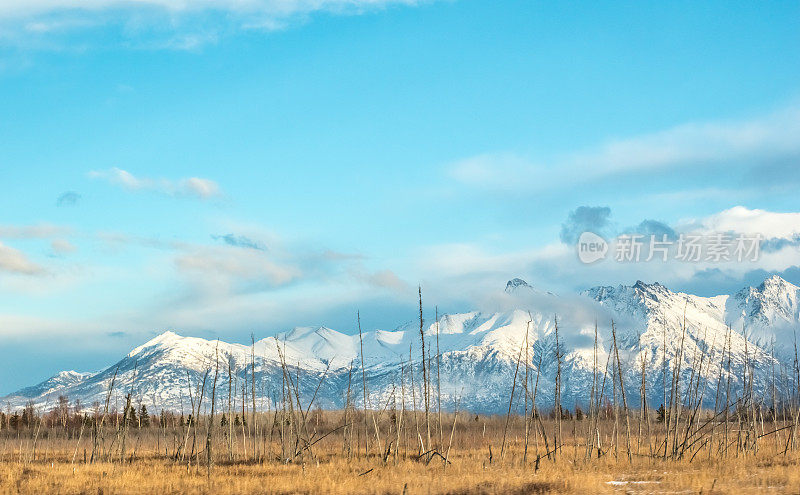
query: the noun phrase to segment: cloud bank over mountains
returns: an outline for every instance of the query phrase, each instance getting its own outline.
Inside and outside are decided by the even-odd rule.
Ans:
[[[486,243],[478,233],[465,231],[463,239],[445,243],[421,238],[411,249],[390,257],[339,249],[317,238],[296,238],[271,231],[264,226],[240,224],[221,207],[235,202],[215,179],[190,175],[167,178],[114,167],[93,169],[83,177],[96,187],[118,188],[131,194],[130,201],[148,201],[147,194],[177,200],[169,203],[204,205],[226,221],[206,224],[207,230],[192,239],[93,229],[77,229],[65,224],[0,225],[0,276],[19,294],[57,293],[78,286],[126,281],[139,289],[139,297],[123,309],[86,316],[92,323],[70,317],[56,326],[62,331],[71,328],[95,329],[100,318],[111,318],[119,329],[134,334],[166,325],[189,331],[217,328],[275,327],[289,321],[292,307],[307,306],[310,299],[315,300],[313,315],[350,312],[372,306],[397,313],[412,306],[415,286],[422,283],[428,299],[459,309],[498,302],[484,300],[488,289],[517,274],[558,290],[578,290],[602,283],[644,279],[707,295],[740,287],[773,273],[799,283],[800,212],[769,210],[736,206],[698,217],[676,218],[618,218],[619,205],[586,204],[573,207],[560,224],[550,218],[548,236],[531,245],[523,242]],[[685,125],[650,135],[630,138],[600,146],[597,151],[561,157],[558,167],[533,167],[509,154],[499,161],[488,155],[449,167],[442,181],[455,177],[459,195],[480,191],[479,197],[503,204],[515,201],[521,191],[528,193],[544,184],[557,189],[573,179],[579,180],[577,155],[597,166],[588,174],[594,179],[679,166],[701,158],[712,168],[730,160],[735,173],[757,165],[740,165],[737,157],[761,163],[769,157],[800,157],[800,147],[787,136],[800,126],[800,112],[790,109],[746,121]],[[764,247],[757,261],[714,263],[651,262],[621,263],[608,260],[586,267],[576,256],[575,241],[586,230],[609,239],[625,233],[676,240],[684,234],[760,234]],[[77,213],[94,200],[87,195],[68,190],[58,198],[57,207]],[[28,315],[5,315],[4,335],[22,335],[30,331]],[[50,319],[39,319],[33,327],[46,333]],[[506,189],[510,196],[493,196],[492,188]],[[614,156],[638,156],[617,162]],[[128,256],[124,264],[111,256]],[[697,143],[712,143],[708,151]]]

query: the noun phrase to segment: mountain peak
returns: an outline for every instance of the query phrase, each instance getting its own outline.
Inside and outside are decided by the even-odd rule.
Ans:
[[[131,351],[127,356],[133,356],[139,353],[145,349],[162,345],[171,345],[184,338],[172,331],[165,331]]]
[[[731,297],[727,305],[727,311],[730,319],[736,321],[741,319],[750,326],[772,327],[790,325],[794,325],[800,318],[800,288],[777,275],[772,275],[767,278],[757,287],[745,287]]]
[[[150,345],[158,343],[171,342],[183,337],[172,331],[168,330],[163,332],[157,336],[146,343],[146,345]]]
[[[767,278],[760,284],[759,289],[763,291],[764,289],[771,288],[789,288],[793,287],[793,285],[778,275],[776,274]]]
[[[644,290],[651,289],[663,288],[665,287],[658,282],[654,282],[650,284],[647,283],[640,280],[637,280],[635,284],[632,287]]]
[[[522,287],[532,288],[526,281],[520,278],[515,278],[508,281],[505,290],[508,294]]]

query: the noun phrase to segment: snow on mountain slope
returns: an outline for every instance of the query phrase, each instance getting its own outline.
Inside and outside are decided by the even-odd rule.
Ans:
[[[50,378],[36,385],[24,388],[14,394],[24,398],[36,398],[57,392],[61,390],[78,384],[95,374],[91,372],[86,373],[73,371],[62,371]]]
[[[628,380],[641,383],[641,364],[644,359],[649,402],[663,402],[664,382],[670,387],[672,370],[679,364],[686,381],[695,371],[703,378],[706,388],[713,389],[720,377],[727,378],[727,369],[721,369],[724,353],[730,351],[732,357],[731,378],[735,386],[739,381],[746,360],[756,367],[756,386],[763,389],[766,385],[764,372],[771,369],[773,361],[768,352],[729,326],[726,320],[726,304],[729,296],[704,297],[671,291],[659,283],[648,284],[638,281],[632,286],[598,287],[585,292],[588,296],[611,308],[621,317],[627,316],[635,323],[631,328],[618,330],[619,345],[629,365],[627,372]],[[640,397],[638,390],[632,390],[630,396]]]
[[[425,322],[426,354],[430,357],[429,370],[435,369],[438,344],[443,404],[452,408],[458,399],[460,407],[475,411],[498,412],[508,407],[508,394],[519,359],[519,380],[527,372],[532,388],[537,377],[537,404],[543,408],[553,407],[557,344],[562,358],[563,402],[568,406],[587,402],[594,375],[614,371],[605,367],[612,347],[611,322],[613,318],[629,404],[639,404],[642,364],[644,360],[649,404],[655,406],[663,401],[664,379],[669,383],[673,369],[679,364],[686,383],[693,372],[702,377],[710,401],[719,377],[727,378],[727,369],[720,369],[727,351],[731,356],[731,379],[734,389],[740,381],[745,360],[755,366],[756,388],[765,389],[768,372],[775,363],[761,336],[798,325],[798,287],[774,276],[755,288],[746,288],[731,296],[702,297],[668,290],[663,285],[638,282],[631,286],[595,287],[577,296],[560,296],[533,288],[520,279],[509,280],[504,293],[511,310],[441,315],[438,322]],[[361,345],[371,408],[400,400],[401,379],[405,388],[407,407],[411,404],[410,370],[413,365],[416,401],[419,407],[421,382],[421,341],[418,322],[411,321],[393,330],[376,330],[350,335],[325,327],[301,327],[244,345],[181,336],[168,331],[137,347],[117,363],[98,373],[63,372],[50,379],[0,400],[16,408],[31,400],[42,408],[54,403],[60,393],[87,404],[104,403],[113,379],[112,407],[121,403],[126,392],[154,409],[186,409],[202,393],[205,406],[211,401],[210,385],[219,361],[218,401],[227,402],[228,381],[239,405],[255,383],[259,409],[274,407],[283,386],[281,355],[307,401],[319,385],[316,403],[322,407],[343,407],[349,383],[352,403],[361,404]],[[597,330],[597,366],[595,362],[595,321]],[[751,329],[744,338],[739,323]]]
[[[794,355],[795,335],[800,326],[800,288],[777,276],[771,276],[757,287],[748,287],[742,289],[727,299],[725,319],[735,328],[743,328],[764,346],[771,347],[774,338],[776,352],[785,356]]]

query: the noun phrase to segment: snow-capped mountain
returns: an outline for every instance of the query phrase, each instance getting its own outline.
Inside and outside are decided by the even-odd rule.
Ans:
[[[539,407],[551,408],[558,365],[556,348],[561,356],[564,407],[588,401],[594,374],[612,373],[608,365],[612,342],[611,323],[613,319],[628,402],[635,407],[639,405],[643,363],[648,401],[653,407],[663,402],[664,382],[669,383],[677,363],[686,383],[692,374],[700,377],[706,400],[713,404],[716,382],[730,378],[734,391],[740,383],[744,364],[754,368],[755,386],[765,391],[774,366],[794,370],[794,331],[800,324],[799,288],[778,277],[770,277],[757,287],[748,287],[730,296],[703,297],[672,291],[657,283],[636,282],[633,286],[595,287],[577,295],[561,296],[532,287],[520,279],[509,280],[504,293],[511,310],[447,314],[423,326],[434,394],[440,379],[443,404],[451,409],[458,400],[460,407],[475,411],[496,412],[507,408],[510,389],[516,370],[520,384],[526,375]],[[104,403],[113,380],[112,407],[128,392],[152,409],[187,409],[200,395],[208,406],[214,373],[219,373],[215,400],[252,403],[252,386],[256,386],[257,408],[271,409],[280,399],[286,365],[306,401],[316,394],[315,404],[327,408],[343,408],[349,389],[351,403],[361,404],[361,347],[371,408],[405,400],[408,407],[421,404],[421,339],[418,321],[387,330],[364,332],[362,338],[323,327],[302,327],[245,345],[180,336],[168,331],[136,348],[117,363],[97,373],[62,372],[48,380],[0,399],[0,403],[19,408],[30,401],[43,408],[55,403],[60,394],[88,405]],[[731,365],[725,364],[729,352]]]

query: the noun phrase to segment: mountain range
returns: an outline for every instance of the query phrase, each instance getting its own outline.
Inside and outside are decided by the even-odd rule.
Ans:
[[[579,294],[559,295],[534,288],[519,278],[509,281],[494,310],[442,315],[437,321],[423,322],[432,394],[440,388],[442,408],[494,413],[507,410],[515,373],[519,384],[528,376],[529,391],[540,408],[552,408],[560,356],[562,403],[568,409],[588,402],[594,378],[608,377],[604,395],[612,396],[613,339],[615,335],[628,404],[640,405],[643,372],[648,405],[655,407],[664,402],[664,382],[669,387],[677,365],[684,383],[699,375],[703,401],[713,406],[717,384],[731,382],[733,393],[741,388],[746,367],[753,369],[753,386],[765,401],[773,389],[784,394],[796,389],[796,331],[800,325],[800,288],[774,275],[756,287],[746,287],[731,295],[703,297],[670,290],[659,283],[595,287]],[[136,348],[118,362],[98,372],[63,371],[45,381],[0,398],[3,407],[20,408],[29,403],[47,410],[61,394],[88,406],[104,403],[113,379],[112,406],[120,404],[127,393],[152,410],[188,410],[202,389],[205,405],[211,401],[210,378],[203,391],[203,377],[212,376],[219,365],[216,399],[226,408],[230,394],[236,408],[251,401],[251,388],[255,385],[258,409],[275,408],[283,391],[284,363],[296,382],[303,400],[323,408],[343,408],[349,389],[351,404],[362,405],[362,355],[369,407],[381,408],[404,399],[407,407],[421,407],[422,364],[420,322],[412,321],[391,330],[374,330],[352,335],[324,327],[301,327],[245,345],[163,333]]]

